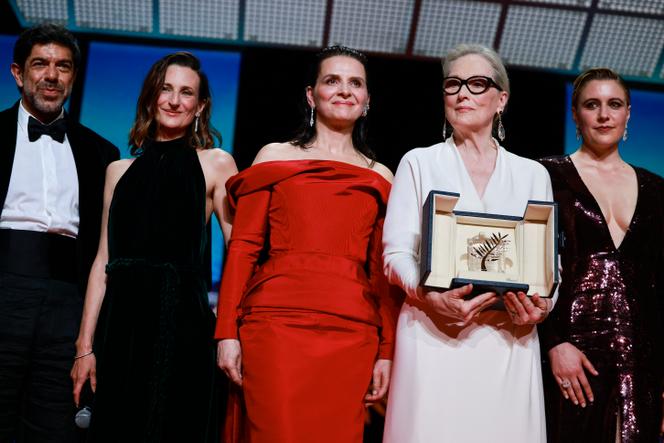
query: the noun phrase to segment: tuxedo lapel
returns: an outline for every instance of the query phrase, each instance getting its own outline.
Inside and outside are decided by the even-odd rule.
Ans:
[[[19,101],[14,106],[0,113],[0,214],[2,211],[8,190],[16,148],[17,126],[18,111]]]
[[[80,208],[81,192],[81,188],[84,182],[84,174],[86,170],[85,165],[85,142],[82,138],[80,131],[77,130],[77,123],[68,120],[67,131],[67,137],[72,150],[76,168],[79,186],[79,206]]]
[[[97,223],[97,221],[90,211],[94,211],[94,204],[90,204],[92,199],[101,197],[92,182],[89,174],[94,170],[94,165],[89,156],[91,140],[87,140],[82,130],[80,125],[76,122],[69,120],[67,123],[67,136],[75,162],[78,181],[78,189],[79,203],[78,207],[79,215],[79,230],[77,238],[77,246],[78,270],[80,281],[79,283],[83,294],[89,270],[87,256],[94,253],[86,253],[87,249],[91,248],[96,252],[96,242],[98,242],[98,237],[94,238],[90,237],[90,229],[89,223]]]

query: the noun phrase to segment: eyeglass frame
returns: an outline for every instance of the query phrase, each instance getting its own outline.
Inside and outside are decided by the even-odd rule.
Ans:
[[[464,85],[470,93],[474,95],[479,95],[483,94],[493,87],[502,92],[503,88],[498,85],[492,77],[479,75],[475,75],[464,79],[454,76],[448,76],[443,79],[443,90],[444,94],[449,95],[454,95],[458,94]],[[488,86],[483,91],[479,92],[473,92],[468,85],[468,82],[472,79],[476,79],[481,78],[488,82]],[[449,93],[445,91],[445,81],[448,79],[455,79],[460,82],[459,89],[453,93]]]

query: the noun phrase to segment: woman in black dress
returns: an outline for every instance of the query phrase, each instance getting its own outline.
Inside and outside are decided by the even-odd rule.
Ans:
[[[207,442],[217,440],[218,428],[215,418],[215,343],[213,339],[214,317],[208,305],[203,256],[206,242],[206,224],[213,210],[227,239],[231,227],[226,214],[225,179],[237,172],[232,156],[214,148],[213,131],[210,125],[211,101],[207,79],[197,58],[191,54],[181,52],[166,56],[153,65],[144,82],[137,106],[137,116],[130,134],[133,158],[114,162],[107,168],[102,235],[98,252],[90,276],[72,375],[77,403],[82,384],[89,378],[96,393],[89,439],[96,442]]]
[[[560,209],[559,217],[564,243],[561,249],[562,265],[562,282],[556,307],[541,327],[540,336],[548,355],[558,389],[548,393],[547,404],[550,415],[549,441],[565,443],[578,442],[629,443],[656,442],[662,428],[664,286],[664,180],[644,169],[629,165],[620,157],[618,142],[626,139],[630,107],[629,91],[620,77],[609,69],[599,68],[586,71],[575,80],[572,101],[572,109],[582,147],[570,156],[542,160],[550,174],[555,197]]]

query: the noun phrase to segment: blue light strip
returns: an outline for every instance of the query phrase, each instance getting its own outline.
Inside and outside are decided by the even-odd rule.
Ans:
[[[19,7],[18,6],[16,2],[16,0],[9,0],[9,3],[13,10],[15,14],[15,15],[20,23],[21,27],[25,28],[31,25],[28,23]]]
[[[71,29],[76,26],[75,9],[74,0],[67,0],[67,10],[68,22],[67,26],[70,30]]]

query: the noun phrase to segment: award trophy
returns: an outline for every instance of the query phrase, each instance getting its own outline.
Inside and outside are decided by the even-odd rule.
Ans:
[[[543,297],[552,296],[559,282],[558,261],[557,205],[553,202],[528,201],[523,217],[457,211],[453,210],[460,194],[440,191],[431,191],[424,205],[420,261],[421,286],[441,291],[473,283],[473,290],[470,297],[486,292],[494,292],[499,295],[509,291],[516,292],[522,291],[528,295],[538,294]],[[499,310],[502,303],[496,305]]]

